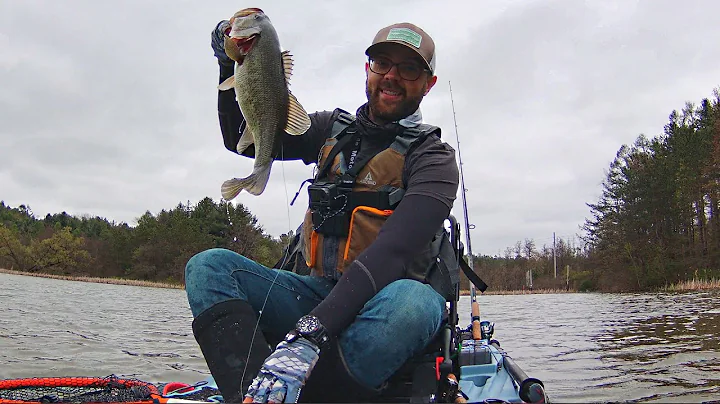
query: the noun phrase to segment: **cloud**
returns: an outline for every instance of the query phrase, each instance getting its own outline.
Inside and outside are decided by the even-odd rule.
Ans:
[[[670,111],[709,96],[718,83],[715,67],[720,61],[713,42],[720,32],[715,20],[720,6],[710,1],[692,7],[669,1],[639,2],[514,1],[454,2],[452,8],[428,0],[384,3],[381,10],[358,1],[314,2],[312,8],[301,2],[258,1],[277,27],[282,45],[296,56],[291,89],[308,111],[343,108],[352,112],[365,101],[364,51],[378,28],[399,21],[414,21],[434,37],[438,50],[438,83],[422,104],[424,119],[443,128],[443,139],[457,148],[448,81],[451,82],[467,188],[474,252],[495,254],[525,238],[533,238],[539,246],[552,239],[552,233],[572,237],[589,214],[585,203],[596,201],[607,166],[622,143],[632,143],[639,134],[659,135]],[[216,116],[217,67],[209,46],[209,33],[220,18],[228,18],[239,6],[231,1],[206,3],[125,1],[110,7],[106,3],[78,0],[68,4],[46,1],[3,2],[0,12],[0,198],[13,205],[29,204],[38,215],[61,212],[96,215],[131,223],[147,210],[154,212],[208,196],[218,200],[221,181],[252,172],[252,161],[224,150]],[[287,206],[302,181],[310,176],[313,168],[298,162],[275,162],[267,191],[260,198],[244,195],[237,199],[248,207],[267,231],[276,236],[298,226],[308,200],[304,188],[294,207]],[[454,213],[461,218],[459,198]]]

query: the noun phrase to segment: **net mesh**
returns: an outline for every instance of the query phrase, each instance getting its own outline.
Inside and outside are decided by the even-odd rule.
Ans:
[[[151,403],[161,397],[157,388],[152,384],[135,379],[121,378],[112,375],[105,377],[59,377],[0,380],[0,404],[43,403]]]

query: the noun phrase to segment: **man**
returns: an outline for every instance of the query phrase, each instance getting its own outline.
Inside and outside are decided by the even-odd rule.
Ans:
[[[192,330],[225,401],[294,402],[328,386],[349,394],[380,392],[384,384],[410,357],[424,350],[440,330],[455,277],[443,224],[450,212],[457,191],[459,176],[453,149],[439,139],[440,128],[421,123],[420,103],[436,83],[434,42],[428,34],[414,24],[400,23],[381,29],[366,52],[366,104],[359,107],[355,117],[339,109],[310,114],[312,125],[303,136],[282,135],[282,158],[319,164],[316,176],[309,190],[310,204],[300,234],[301,254],[311,271],[309,275],[267,268],[229,250],[213,249],[195,255],[186,266],[186,291],[194,318]],[[227,150],[235,152],[244,121],[233,91],[219,92],[218,107],[220,125]],[[233,62],[223,53],[223,35],[230,25],[222,20],[213,33],[213,47],[220,64],[220,82],[233,74]],[[312,399],[339,399],[322,393]],[[241,153],[253,158],[253,146]]]

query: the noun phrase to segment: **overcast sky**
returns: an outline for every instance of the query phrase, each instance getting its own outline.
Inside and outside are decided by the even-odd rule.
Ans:
[[[577,1],[486,0],[330,1],[119,1],[77,0],[57,1],[3,0],[0,4],[0,198],[12,206],[28,204],[37,216],[64,211],[74,215],[90,214],[132,224],[147,210],[153,213],[208,196],[219,201],[222,181],[251,173],[252,161],[224,150],[216,112],[217,65],[208,41],[215,24],[243,7],[261,7],[275,24],[282,46],[295,55],[292,91],[309,112],[340,107],[353,112],[365,101],[364,51],[378,29],[395,22],[410,21],[424,28],[436,41],[438,82],[421,106],[425,121],[442,127],[445,141],[457,148],[448,81],[452,86],[465,173],[474,253],[494,255],[528,237],[539,246],[552,244],[552,234],[572,239],[590,213],[585,204],[597,201],[607,167],[622,144],[633,142],[639,134],[658,136],[671,111],[709,96],[719,84],[720,3],[713,1]],[[301,181],[310,176],[312,168],[299,162],[275,163],[267,190],[259,198],[243,192],[236,200],[250,209],[268,233],[276,236],[298,226],[307,203],[305,188],[294,206],[288,206]],[[458,198],[454,214],[462,218],[461,202]]]

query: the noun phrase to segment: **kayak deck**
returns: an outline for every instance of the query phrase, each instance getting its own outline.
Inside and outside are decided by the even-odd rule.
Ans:
[[[512,403],[522,403],[523,399],[520,399],[517,386],[510,375],[503,366],[504,356],[495,346],[491,345],[485,340],[465,340],[462,346],[460,355],[460,363],[461,369],[459,383],[459,389],[469,402],[479,402],[490,399],[499,400]]]

